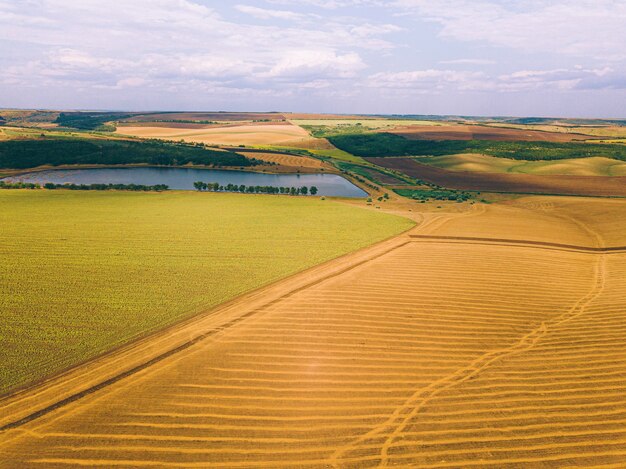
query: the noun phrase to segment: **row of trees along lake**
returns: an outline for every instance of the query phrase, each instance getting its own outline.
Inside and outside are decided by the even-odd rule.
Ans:
[[[50,190],[57,189],[80,190],[96,190],[100,191],[109,190],[137,191],[152,192],[159,192],[168,190],[170,186],[163,184],[152,185],[130,184],[104,184],[100,183],[88,184],[82,184],[66,183],[62,184],[50,183],[46,183],[42,185],[38,183],[20,182],[9,183],[11,182],[0,181],[0,189],[46,189]]]
[[[269,194],[298,195],[315,195],[318,193],[318,189],[315,185],[309,188],[305,186],[299,188],[293,187],[261,186],[251,186],[231,184],[222,185],[219,183],[207,183],[200,181],[194,182],[195,189],[199,191],[206,191],[217,192],[221,191],[226,192],[254,193]]]

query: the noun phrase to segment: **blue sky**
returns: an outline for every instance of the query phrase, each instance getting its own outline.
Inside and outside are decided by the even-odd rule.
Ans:
[[[271,110],[313,112],[608,117],[626,117],[626,3],[622,0],[250,0],[235,1],[187,0],[0,0],[0,107],[152,110]]]

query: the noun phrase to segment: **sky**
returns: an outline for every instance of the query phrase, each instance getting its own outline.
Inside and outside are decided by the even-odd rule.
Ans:
[[[626,118],[626,0],[617,0],[209,0],[0,0],[0,107],[54,109],[279,111],[383,114],[428,114]]]

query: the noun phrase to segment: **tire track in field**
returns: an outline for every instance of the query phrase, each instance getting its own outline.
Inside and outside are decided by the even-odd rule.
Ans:
[[[512,346],[492,351],[483,355],[466,366],[445,377],[434,382],[425,388],[417,391],[401,406],[395,409],[387,420],[347,445],[339,448],[334,452],[329,462],[336,468],[340,467],[339,462],[345,454],[358,448],[360,444],[379,435],[392,431],[386,438],[380,452],[380,467],[386,467],[389,462],[389,448],[404,431],[408,424],[429,401],[447,389],[472,379],[493,364],[507,357],[525,352],[531,349],[554,328],[572,320],[585,313],[585,307],[602,293],[605,283],[605,256],[599,256],[595,270],[595,281],[592,289],[569,310],[552,321],[542,322],[539,326],[528,333]]]

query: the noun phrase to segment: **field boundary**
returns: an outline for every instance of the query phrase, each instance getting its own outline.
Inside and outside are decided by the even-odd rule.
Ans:
[[[450,242],[462,244],[476,244],[499,245],[539,248],[563,251],[569,251],[594,254],[626,253],[626,246],[600,247],[591,247],[539,241],[498,238],[467,237],[459,236],[448,236],[428,235],[412,234],[408,236],[412,239],[439,242]]]
[[[340,275],[387,254],[411,242],[406,233],[415,227],[411,227],[403,233],[297,273],[239,296],[214,308],[120,347],[31,386],[0,398],[0,433],[10,431],[118,382],[222,332],[260,312],[265,308],[298,292]]]

